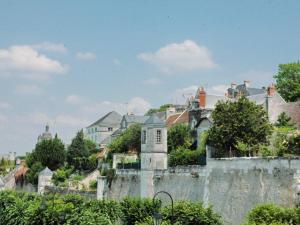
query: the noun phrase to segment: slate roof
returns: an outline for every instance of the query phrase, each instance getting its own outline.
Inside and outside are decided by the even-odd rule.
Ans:
[[[54,173],[47,167],[38,174],[40,175],[46,176],[50,176]]]
[[[99,126],[115,127],[119,127],[120,125],[121,119],[122,121],[122,116],[118,113],[114,111],[111,111],[101,118],[87,127],[88,128],[96,125]]]
[[[231,96],[236,96],[238,92],[242,92],[243,95],[248,96],[256,95],[261,94],[265,94],[267,92],[266,89],[260,88],[256,88],[246,87],[246,85],[245,84],[241,84],[236,86],[236,89],[229,88],[228,90],[228,94]]]
[[[124,119],[128,122],[126,123],[137,123],[142,124],[146,122],[150,117],[151,116],[147,116],[133,115],[124,115]]]
[[[156,116],[154,115],[150,116],[145,123],[147,125],[165,125],[165,123]]]

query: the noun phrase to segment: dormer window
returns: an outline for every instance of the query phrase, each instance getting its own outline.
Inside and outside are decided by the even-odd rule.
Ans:
[[[113,131],[113,128],[112,127],[108,127],[108,131],[111,131],[109,132]]]
[[[143,130],[142,133],[142,144],[146,144],[146,140],[147,136],[146,130]]]
[[[157,130],[156,133],[156,141],[157,143],[161,143],[162,141],[162,131],[161,130]]]

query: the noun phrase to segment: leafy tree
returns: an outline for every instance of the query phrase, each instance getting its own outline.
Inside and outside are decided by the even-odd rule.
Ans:
[[[286,64],[281,64],[279,65],[279,69],[278,73],[273,77],[276,79],[276,87],[278,91],[285,100],[289,102],[294,102],[300,100],[300,61],[292,63]]]
[[[77,134],[73,140],[72,140],[71,144],[68,148],[67,153],[67,161],[69,165],[74,167],[74,169],[81,171],[90,171],[97,168],[97,161],[95,156],[91,154],[95,152],[95,146],[91,142],[84,139],[84,135],[82,130],[77,133]]]
[[[225,156],[235,152],[239,155],[244,155],[243,150],[241,153],[237,147],[238,141],[243,143],[250,147],[267,142],[267,137],[271,132],[272,127],[268,121],[267,114],[263,107],[250,101],[247,98],[243,97],[235,101],[221,101],[217,103],[215,109],[212,114],[213,124],[209,131],[208,143],[217,149],[216,156],[220,157]]]
[[[187,148],[188,148],[191,146],[192,142],[192,132],[188,125],[182,124],[174,124],[168,131],[168,141],[167,139],[168,145],[168,151],[169,153],[176,149],[180,147]]]
[[[38,176],[41,171],[45,168],[42,164],[41,162],[36,162],[32,164],[30,168],[27,172],[25,178],[27,182],[33,184],[33,185],[37,185],[38,183]]]
[[[148,110],[148,112],[144,115],[150,115],[154,113],[160,112],[164,112],[165,111],[169,108],[173,106],[173,104],[165,104],[163,105],[162,105],[158,108],[153,108]]]
[[[139,153],[141,150],[141,125],[137,124],[133,124],[127,129],[118,137],[111,142],[108,146],[112,153],[124,153],[129,151],[130,150],[135,150]]]
[[[89,154],[94,154],[98,152],[98,150],[96,144],[96,143],[91,140],[87,139],[84,139],[84,142],[88,150]]]
[[[48,140],[44,140],[40,142],[37,143],[35,149],[32,154],[34,154],[32,156],[35,162],[41,162],[42,165],[47,167],[52,170],[55,170],[60,167],[64,165],[65,159],[65,150],[64,145],[60,139],[56,136],[54,139]]]
[[[292,122],[290,117],[284,112],[283,112],[278,116],[277,123],[276,121],[275,126],[280,127],[292,127],[294,126],[293,122]]]

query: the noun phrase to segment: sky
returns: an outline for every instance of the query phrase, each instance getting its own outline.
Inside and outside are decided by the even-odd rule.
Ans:
[[[250,80],[253,87],[269,86],[273,81],[279,64],[291,62],[299,60],[300,48],[300,1],[296,0],[216,1],[193,0],[185,1],[174,0],[80,1],[65,0],[33,1],[0,0],[0,155],[13,151],[20,155],[32,151],[37,141],[37,137],[48,123],[53,134],[57,133],[67,145],[77,132],[110,111],[115,110],[121,113],[143,114],[150,108],[166,103],[184,103],[187,97],[195,93],[197,87],[203,86],[208,93],[222,95],[231,82],[241,83],[245,80]]]

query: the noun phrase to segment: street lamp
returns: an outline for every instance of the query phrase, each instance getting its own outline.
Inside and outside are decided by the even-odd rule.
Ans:
[[[157,192],[154,196],[152,202],[153,200],[153,206],[155,202],[155,198],[159,195],[157,194],[166,194],[171,200],[171,224],[175,224],[173,222],[174,216],[174,212],[173,199],[172,197],[168,192],[164,191],[161,191]],[[161,225],[163,220],[163,215],[158,212],[154,212],[153,217],[154,225]]]

